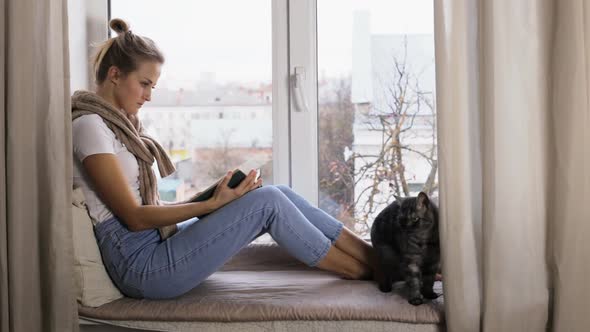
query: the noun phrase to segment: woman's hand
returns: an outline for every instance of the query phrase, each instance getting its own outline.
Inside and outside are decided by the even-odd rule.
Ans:
[[[233,174],[231,171],[227,173],[215,190],[213,197],[209,199],[212,209],[216,210],[221,207],[242,196],[252,190],[262,185],[262,179],[256,179],[257,173],[255,170],[251,170],[246,177],[236,188],[233,189],[227,186]]]

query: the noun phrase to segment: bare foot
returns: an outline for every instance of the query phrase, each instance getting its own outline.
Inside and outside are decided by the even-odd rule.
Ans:
[[[356,273],[348,275],[341,275],[341,278],[347,280],[373,280],[373,273],[371,269],[366,267],[361,270],[356,272]]]

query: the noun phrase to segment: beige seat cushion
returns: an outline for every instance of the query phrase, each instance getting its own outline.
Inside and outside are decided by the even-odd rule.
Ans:
[[[444,327],[444,300],[443,296],[418,306],[410,305],[407,300],[407,290],[402,283],[395,283],[393,293],[381,293],[374,281],[345,280],[334,274],[305,266],[287,253],[284,249],[275,244],[252,244],[242,250],[219,270],[189,292],[174,299],[158,300],[123,298],[97,308],[79,306],[79,314],[83,317],[94,319],[109,320],[164,322],[220,322],[307,321],[378,321],[401,322],[415,324],[434,324]],[[442,293],[442,282],[437,282],[434,289],[438,293]]]
[[[97,307],[102,305],[124,297],[124,296],[116,287],[108,275],[104,266],[93,230],[93,226],[86,207],[84,196],[81,187],[73,190],[72,207],[73,234],[74,246],[76,292],[78,302],[84,306],[91,307]]]

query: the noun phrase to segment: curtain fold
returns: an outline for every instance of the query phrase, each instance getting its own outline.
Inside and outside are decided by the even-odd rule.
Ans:
[[[555,1],[555,27],[552,70],[553,69],[551,122],[553,135],[551,144],[554,149],[551,161],[551,173],[552,183],[550,223],[552,283],[554,291],[553,316],[553,331],[590,331],[590,316],[587,301],[590,296],[590,286],[586,280],[590,274],[590,177],[590,3],[584,0]]]
[[[479,110],[482,114],[483,160],[483,238],[483,311],[482,331],[544,331],[548,316],[548,281],[546,252],[547,188],[547,123],[549,106],[549,66],[551,49],[549,43],[550,37],[545,28],[548,24],[549,1],[523,0],[517,2],[501,1],[482,1],[480,13],[480,45],[481,101]]]
[[[590,173],[589,127],[590,123],[590,65],[590,5],[583,0],[524,0],[520,1],[436,0],[435,4],[435,30],[441,200],[441,228],[446,316],[449,331],[545,331],[548,325],[553,331],[590,331],[590,319],[584,301],[590,294],[590,288],[584,279],[590,274],[590,245],[586,239],[590,237]]]
[[[0,0],[2,20],[0,27],[0,72],[2,88],[0,94],[0,141],[0,161],[3,171],[0,177],[0,303],[0,331],[78,331],[77,308],[73,291],[73,254],[70,206],[72,181],[69,74],[67,12],[67,1]]]
[[[482,196],[482,171],[480,126],[481,116],[479,112],[473,112],[479,108],[479,73],[477,14],[478,8],[474,1],[459,0],[455,1],[434,1],[435,11],[435,41],[438,141],[440,209],[440,229],[441,243],[446,244],[441,247],[444,282],[445,307],[448,331],[478,331],[481,317],[482,280],[481,275],[482,264],[481,260]]]

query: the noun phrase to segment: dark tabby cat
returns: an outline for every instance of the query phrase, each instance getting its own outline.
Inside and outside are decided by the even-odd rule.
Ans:
[[[390,292],[394,281],[405,280],[409,293],[409,303],[416,305],[423,304],[424,298],[431,299],[439,297],[433,290],[435,275],[439,270],[440,264],[440,253],[438,223],[438,207],[421,191],[417,197],[399,198],[388,206],[376,217],[371,230],[371,240],[377,256],[380,272],[378,277],[379,289],[383,292]]]

